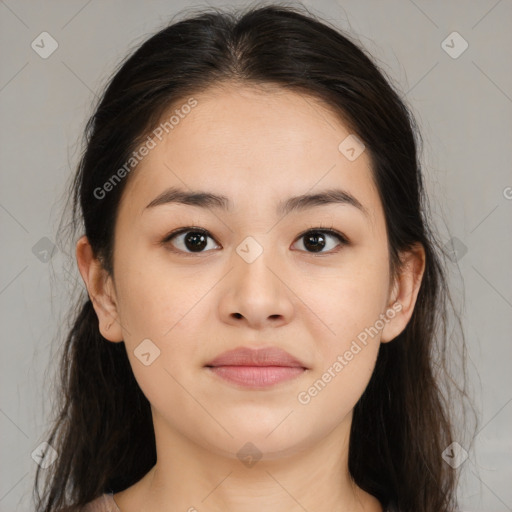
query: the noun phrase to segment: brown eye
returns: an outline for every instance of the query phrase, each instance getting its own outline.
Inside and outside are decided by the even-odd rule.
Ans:
[[[334,248],[348,244],[348,240],[340,233],[333,230],[327,230],[315,229],[313,230],[309,230],[300,236],[298,240],[304,239],[303,244],[307,252],[320,253],[329,252]],[[334,244],[328,240],[337,239],[339,244]],[[322,250],[327,247],[326,251]]]
[[[204,250],[208,245],[208,238],[213,239],[206,230],[198,229],[184,228],[170,234],[171,235],[166,236],[162,243],[167,244],[176,238],[177,242],[172,244],[173,246],[177,246],[178,251],[196,253],[205,252]]]

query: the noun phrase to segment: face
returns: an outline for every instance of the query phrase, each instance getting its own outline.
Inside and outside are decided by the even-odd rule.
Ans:
[[[335,428],[350,425],[351,412],[369,382],[381,342],[390,341],[406,324],[407,316],[394,301],[400,291],[390,280],[387,236],[383,210],[372,177],[368,151],[352,158],[362,148],[355,143],[339,146],[352,133],[333,113],[311,98],[280,90],[265,91],[233,86],[194,96],[198,103],[147,154],[129,178],[118,212],[115,231],[114,274],[110,279],[111,317],[96,306],[103,336],[112,341],[124,341],[135,377],[152,406],[155,426],[212,451],[234,458],[245,443],[250,442],[268,458],[284,457],[316,444]],[[290,379],[265,387],[248,387],[225,380],[204,366],[219,354],[238,347],[279,347],[303,363],[305,368]],[[170,188],[225,196],[228,206],[224,209],[218,201],[203,205],[161,201],[148,206]],[[280,209],[291,197],[318,194],[330,190],[344,191],[340,201],[317,204],[305,201],[295,209]]]

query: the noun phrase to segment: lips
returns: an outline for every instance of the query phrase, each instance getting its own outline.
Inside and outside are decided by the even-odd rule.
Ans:
[[[277,347],[271,347],[256,349],[251,349],[247,347],[240,347],[223,353],[205,365],[206,369],[212,374],[226,382],[239,388],[262,390],[287,381],[292,381],[304,375],[308,369],[305,364],[284,350]]]
[[[247,347],[238,347],[238,348],[225,352],[206,364],[207,367],[234,366],[267,367],[273,366],[282,367],[300,368],[307,369],[305,364],[284,350],[277,347],[271,347],[256,349],[251,349]]]

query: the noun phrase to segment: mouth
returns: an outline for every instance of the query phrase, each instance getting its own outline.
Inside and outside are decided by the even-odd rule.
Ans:
[[[255,349],[240,347],[223,353],[205,365],[208,371],[229,383],[244,387],[255,388],[266,388],[282,382],[289,381],[303,375],[308,369],[303,363],[285,351],[277,347],[271,347]]]
[[[245,365],[241,366],[205,366],[209,371],[226,381],[245,387],[259,388],[263,388],[296,378],[306,372],[306,368],[295,366],[296,367],[284,366],[250,366]]]

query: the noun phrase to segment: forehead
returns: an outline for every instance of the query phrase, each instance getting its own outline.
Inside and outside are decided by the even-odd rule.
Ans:
[[[159,140],[155,138],[156,146],[140,162],[130,178],[123,196],[123,202],[142,209],[167,187],[178,186],[183,189],[202,189],[232,198],[236,208],[240,209],[256,202],[277,202],[285,197],[328,188],[341,187],[359,198],[373,214],[371,205],[379,198],[372,179],[370,158],[366,151],[351,162],[340,150],[340,143],[351,135],[351,131],[338,115],[316,98],[274,87],[260,87],[222,86],[192,96],[197,104],[174,119],[179,121]],[[165,123],[185,102],[174,104],[162,119]]]

